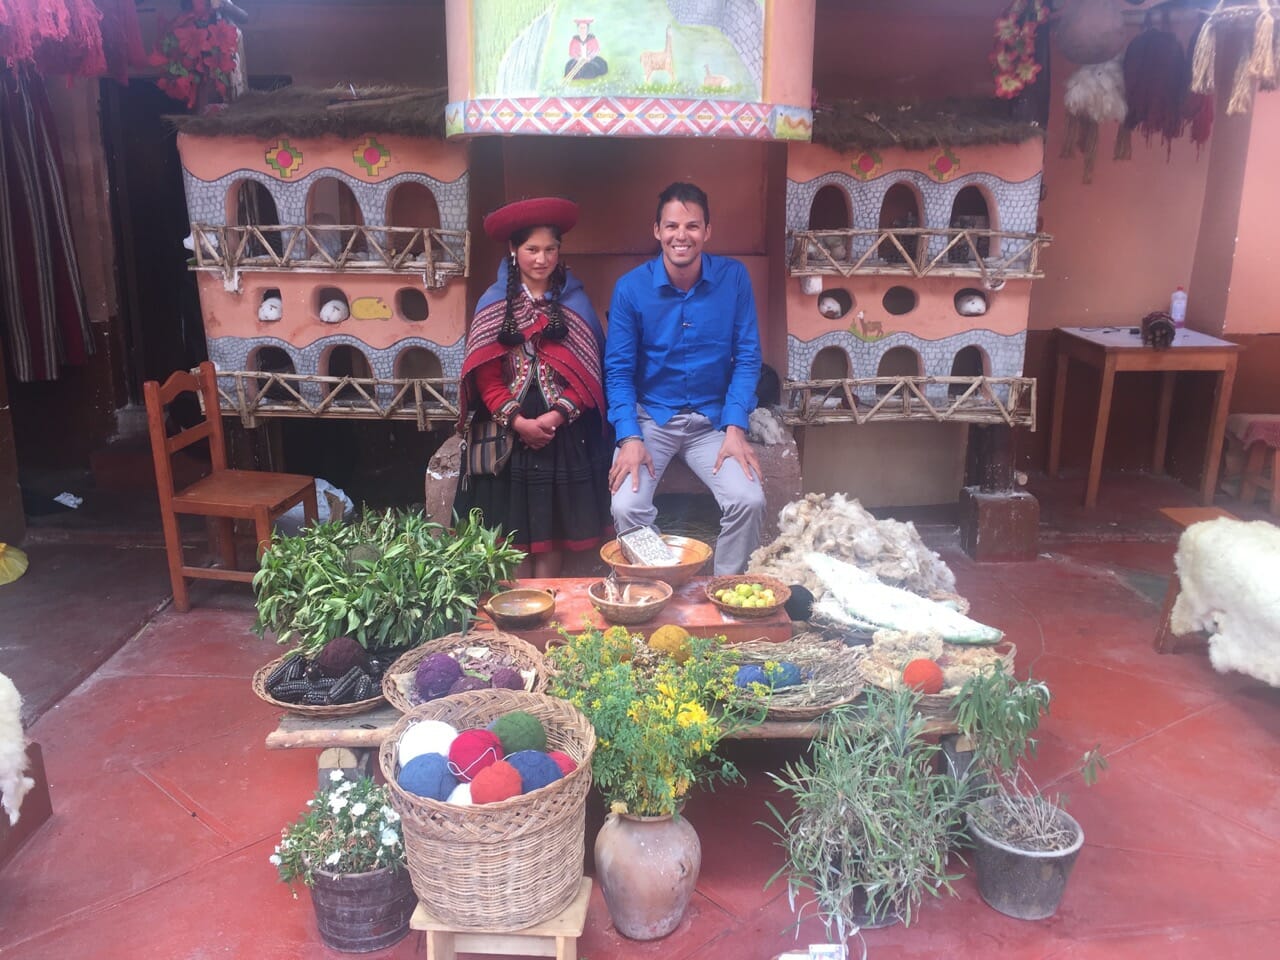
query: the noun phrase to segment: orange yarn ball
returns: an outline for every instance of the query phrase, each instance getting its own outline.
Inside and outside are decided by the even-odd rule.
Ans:
[[[919,658],[908,663],[903,671],[902,679],[905,685],[927,695],[940,693],[944,686],[944,678],[942,670],[934,660]]]
[[[471,784],[471,796],[474,804],[483,804],[501,801],[521,794],[523,790],[522,782],[519,772],[510,764],[505,761],[498,761],[477,772]]]

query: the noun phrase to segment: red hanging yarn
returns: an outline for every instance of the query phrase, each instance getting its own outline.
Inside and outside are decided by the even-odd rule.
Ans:
[[[127,66],[140,64],[145,58],[133,0],[0,0],[0,59],[12,66],[28,63],[39,73],[86,77],[99,76],[108,73],[122,82],[127,80]]]
[[[1170,31],[1148,27],[1133,39],[1125,53],[1123,67],[1128,112],[1124,124],[1126,128],[1139,130],[1148,142],[1154,136],[1159,136],[1169,152],[1173,141],[1181,135],[1187,121],[1183,103],[1189,80],[1188,64],[1182,46]]]

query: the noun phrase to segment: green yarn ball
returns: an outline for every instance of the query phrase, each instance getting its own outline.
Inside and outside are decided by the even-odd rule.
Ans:
[[[488,728],[497,735],[502,744],[504,756],[524,750],[546,751],[547,742],[545,729],[538,719],[526,711],[514,711],[494,720]]]

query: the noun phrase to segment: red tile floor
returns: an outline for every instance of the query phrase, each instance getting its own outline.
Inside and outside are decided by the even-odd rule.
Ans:
[[[1020,565],[979,566],[958,551],[954,529],[929,526],[926,536],[952,566],[977,618],[1000,625],[1018,645],[1018,668],[1049,680],[1055,696],[1033,769],[1041,782],[1069,793],[1069,807],[1086,829],[1086,843],[1057,916],[1043,922],[1015,922],[986,907],[969,878],[956,883],[955,896],[926,902],[913,925],[865,933],[870,958],[1026,957],[1077,960],[1275,957],[1280,917],[1280,693],[1242,676],[1215,674],[1197,640],[1186,640],[1175,655],[1157,656],[1150,647],[1175,535],[1152,518],[1155,506],[1191,503],[1190,491],[1161,480],[1127,481],[1102,488],[1118,519],[1098,526],[1073,518],[1046,530],[1040,558]],[[189,615],[162,608],[70,693],[40,679],[42,705],[29,732],[43,746],[55,814],[0,871],[0,956],[7,958],[304,958],[338,956],[319,944],[305,891],[296,900],[267,862],[281,826],[296,816],[316,784],[314,751],[266,751],[262,743],[278,716],[249,689],[250,673],[276,649],[251,633],[252,603],[243,587],[200,585]],[[793,743],[737,744],[733,750],[748,783],[697,796],[686,811],[701,836],[704,860],[696,897],[678,931],[658,943],[632,943],[615,934],[597,890],[579,952],[587,959],[768,958],[796,944],[784,889],[764,886],[780,859],[760,821],[773,794],[765,775],[803,747]],[[38,664],[83,644],[82,663],[115,631],[129,631],[149,598],[166,594],[154,538],[126,539],[101,570],[42,562],[64,548],[36,531],[23,605],[0,593],[4,619],[20,628],[3,639],[6,672],[36,677]],[[1099,743],[1111,764],[1095,787],[1085,788],[1074,771],[1082,752]],[[425,953],[417,934],[374,957],[414,957]],[[1057,488],[1045,485],[1045,517],[1054,518]],[[71,606],[59,597],[80,590],[95,601]],[[800,943],[822,938],[811,922],[802,929]],[[600,821],[599,801],[593,795],[592,836]]]

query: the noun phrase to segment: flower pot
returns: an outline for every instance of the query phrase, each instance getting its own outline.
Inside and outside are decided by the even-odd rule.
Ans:
[[[859,888],[850,898],[850,919],[859,929],[879,929],[895,925],[901,922],[901,915],[886,904],[881,904],[874,915],[868,908],[865,888]]]
[[[694,891],[700,868],[701,854],[700,841],[692,825],[684,817],[662,816],[649,817],[610,814],[597,836],[594,851],[597,878],[615,928],[624,936],[638,940],[654,940],[670,934],[679,924]]]
[[[1066,811],[1058,810],[1057,815],[1062,823],[1074,833],[1074,840],[1067,848],[1045,852],[1021,849],[989,836],[969,817],[969,832],[973,840],[973,859],[979,891],[984,900],[997,911],[1014,918],[1031,920],[1047,918],[1055,913],[1063,895],[1067,881],[1084,839],[1083,829]],[[985,807],[993,803],[994,797],[979,802]]]
[[[372,871],[355,874],[337,874],[315,869],[311,894],[321,940],[328,946],[342,952],[365,953],[382,949],[398,942],[408,933],[410,918],[418,902],[407,870],[385,867]]]

